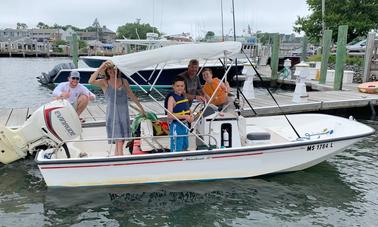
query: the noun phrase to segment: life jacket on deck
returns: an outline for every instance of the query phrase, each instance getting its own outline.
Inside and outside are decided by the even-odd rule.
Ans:
[[[184,95],[177,95],[176,93],[172,92],[170,92],[166,97],[164,102],[164,106],[167,110],[168,106],[168,101],[169,97],[173,97],[176,103],[176,104],[173,109],[173,113],[182,115],[186,115],[190,114],[189,101]]]

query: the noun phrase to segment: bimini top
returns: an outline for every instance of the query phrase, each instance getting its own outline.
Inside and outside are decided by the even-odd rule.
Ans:
[[[157,64],[162,63],[178,60],[191,59],[213,59],[223,57],[231,57],[236,54],[240,52],[241,48],[241,42],[220,42],[218,43],[205,43],[187,44],[168,46],[156,49],[150,50],[129,54],[117,56],[110,58],[110,59],[125,75],[130,76],[134,73],[138,71]]]

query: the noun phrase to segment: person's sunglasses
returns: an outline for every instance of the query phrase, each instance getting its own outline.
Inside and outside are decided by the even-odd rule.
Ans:
[[[80,80],[80,78],[78,77],[71,77],[72,80]]]

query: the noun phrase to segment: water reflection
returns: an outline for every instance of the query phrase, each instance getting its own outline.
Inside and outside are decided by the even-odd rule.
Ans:
[[[31,223],[36,226],[41,226],[45,223],[44,218],[43,199],[46,188],[37,168],[34,162],[30,160],[22,161],[7,165],[0,165],[0,226],[30,226]]]
[[[328,163],[324,163],[305,171],[254,179],[214,181],[210,182],[194,182],[139,185],[134,186],[67,189],[48,189],[45,194],[45,215],[53,219],[64,211],[64,216],[79,217],[84,210],[92,212],[101,213],[100,221],[109,220],[117,220],[120,224],[133,223],[147,225],[157,224],[161,225],[174,223],[184,225],[190,221],[190,225],[213,225],[217,223],[223,225],[233,225],[236,219],[249,219],[248,223],[259,223],[258,214],[264,213],[271,217],[287,223],[298,220],[298,217],[317,216],[317,208],[330,207],[341,210],[348,210],[348,205],[357,202],[358,192],[350,188],[339,176],[337,169]]]

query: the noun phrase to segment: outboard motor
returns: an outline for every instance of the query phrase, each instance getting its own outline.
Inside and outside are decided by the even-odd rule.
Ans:
[[[56,100],[42,106],[31,115],[19,129],[11,129],[0,125],[0,162],[6,164],[25,157],[29,151],[30,155],[37,150],[37,148],[43,145],[48,146],[56,146],[64,143],[64,141],[76,139],[81,134],[82,130],[79,118],[75,110],[67,100]]]
[[[48,85],[48,84],[53,82],[54,77],[63,69],[75,69],[76,67],[73,63],[69,62],[70,63],[61,63],[55,66],[52,70],[47,73],[42,72],[40,76],[37,77],[37,79],[40,83],[44,85]]]

